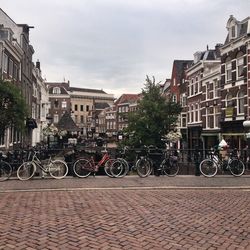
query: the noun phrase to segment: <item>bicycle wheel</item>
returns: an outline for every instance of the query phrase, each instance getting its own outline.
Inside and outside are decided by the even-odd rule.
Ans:
[[[73,168],[73,170],[76,176],[80,177],[78,178],[83,178],[87,177],[91,174],[91,170],[89,170],[93,168],[91,162],[88,160],[83,158],[78,160],[74,163]]]
[[[18,179],[23,181],[28,180],[34,176],[36,169],[36,165],[31,161],[27,161],[29,162],[24,162],[17,170],[17,175]]]
[[[217,164],[213,161],[209,159],[206,159],[202,161],[199,166],[200,169],[200,173],[201,172],[203,176],[207,177],[211,177],[215,176],[218,170],[218,168]]]
[[[126,165],[124,161],[120,159],[118,159],[114,161],[111,166],[110,170],[111,174],[115,177],[121,177],[125,176],[123,174],[125,173],[125,169]]]
[[[237,159],[234,159],[230,161],[229,166],[229,170],[231,173],[233,175],[237,177],[238,177],[244,174],[245,169],[245,165],[244,164],[241,160]]]
[[[122,165],[122,170],[118,177],[121,177],[119,178],[126,176],[128,174],[129,170],[129,165],[127,161],[128,160],[126,160],[123,158],[118,158],[119,162],[120,161]]]
[[[68,171],[68,167],[66,163],[64,161],[60,160],[53,160],[49,165],[49,172],[52,177],[56,179],[61,179],[65,177],[67,175]]]
[[[142,158],[140,159],[136,162],[136,166],[137,174],[141,177],[143,178],[148,176],[148,174],[149,176],[152,170],[151,164],[146,158]]]
[[[164,159],[162,163],[161,164],[161,169],[162,169],[164,174],[170,177],[173,177],[177,175],[179,171],[179,165],[177,161],[175,162],[170,163],[168,159]]]
[[[4,181],[9,179],[12,173],[12,169],[11,165],[8,162],[2,161],[0,163],[0,181]]]
[[[115,159],[110,159],[105,163],[104,167],[104,171],[106,175],[112,178],[112,177],[116,177],[111,173],[111,168],[112,164],[117,160]]]

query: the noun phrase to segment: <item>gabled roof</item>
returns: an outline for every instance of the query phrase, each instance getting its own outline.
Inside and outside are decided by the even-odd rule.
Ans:
[[[140,97],[140,95],[138,94],[123,94],[115,101],[115,105],[121,104],[124,103],[134,103],[138,101]]]
[[[73,120],[68,112],[65,112],[61,118],[56,126],[59,130],[64,130],[72,132],[73,131],[78,131],[79,129],[78,127]]]

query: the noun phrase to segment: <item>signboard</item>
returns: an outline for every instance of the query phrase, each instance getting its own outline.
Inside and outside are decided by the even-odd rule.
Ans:
[[[227,107],[225,111],[225,112],[226,117],[232,117],[233,115],[233,109],[235,108],[231,107]]]

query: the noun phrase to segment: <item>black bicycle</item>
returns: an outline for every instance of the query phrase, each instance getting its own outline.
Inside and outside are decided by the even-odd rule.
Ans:
[[[11,165],[8,162],[4,161],[7,157],[7,155],[5,155],[1,150],[0,153],[0,181],[5,181],[9,179],[12,173],[12,169]]]

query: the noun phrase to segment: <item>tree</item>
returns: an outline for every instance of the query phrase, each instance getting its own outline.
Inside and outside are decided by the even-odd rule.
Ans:
[[[4,132],[3,131],[7,128],[10,127],[14,127],[20,130],[24,129],[24,122],[27,115],[27,107],[25,103],[25,101],[22,96],[19,88],[11,82],[3,80],[0,80],[0,131]]]
[[[155,79],[153,76],[152,81],[147,75],[145,86],[142,90],[142,98],[139,102],[137,111],[129,114],[128,119],[128,127],[124,130],[129,135],[124,144],[136,146],[143,145],[154,145],[159,147],[163,146],[162,138],[168,134],[175,126],[179,115],[181,111],[181,106],[177,103],[170,101],[166,100],[166,98],[162,96],[159,84],[155,84]]]

